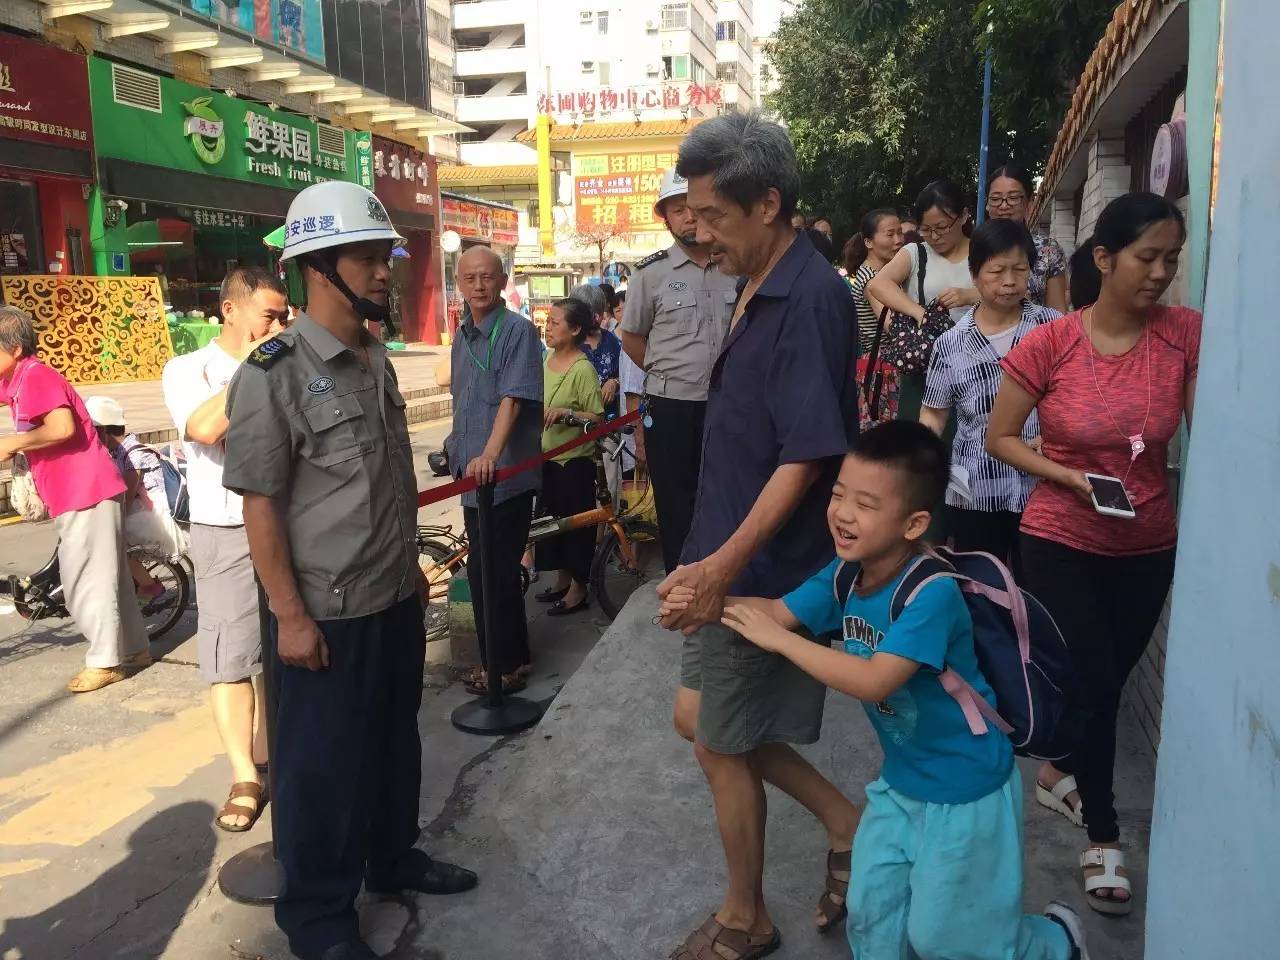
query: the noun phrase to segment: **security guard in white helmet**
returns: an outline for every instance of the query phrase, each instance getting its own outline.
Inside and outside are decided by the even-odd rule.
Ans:
[[[274,677],[278,693],[273,764],[276,843],[285,883],[275,914],[296,956],[309,960],[372,960],[376,955],[360,938],[354,903],[362,882],[374,892],[456,893],[475,886],[476,874],[432,859],[416,847],[422,754],[417,725],[425,652],[422,577],[415,548],[416,486],[404,404],[386,349],[365,330],[366,321],[386,319],[391,249],[401,241],[381,202],[368,190],[352,183],[327,182],[304,189],[289,207],[282,259],[300,266],[309,304],[294,325],[254,350],[229,387],[224,486],[241,494],[252,559],[270,602],[277,653]]]
[[[644,372],[648,411],[638,436],[637,455],[647,459],[653,486],[666,570],[674,570],[691,524],[701,462],[703,424],[711,372],[723,344],[737,299],[737,280],[720,272],[696,240],[697,218],[686,202],[687,181],[672,168],[664,174],[654,213],[666,223],[675,241],[672,246],[640,260],[629,284],[621,334],[625,352]]]

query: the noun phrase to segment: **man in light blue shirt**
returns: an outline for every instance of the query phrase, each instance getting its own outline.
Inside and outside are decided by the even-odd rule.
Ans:
[[[474,476],[480,484],[492,483],[497,471],[540,455],[542,424],[542,368],[540,339],[533,323],[507,308],[501,296],[508,280],[501,260],[489,247],[477,246],[466,251],[459,260],[456,278],[465,306],[451,355],[453,430],[445,445],[454,478]],[[465,529],[473,548],[469,557],[469,580],[482,658],[488,655],[487,631],[494,630],[492,652],[508,693],[522,687],[530,662],[519,565],[528,537],[533,497],[540,484],[541,471],[535,468],[499,482],[494,489],[493,537],[481,557],[475,492],[463,495]],[[481,563],[491,563],[495,624],[485,623]],[[486,678],[481,671],[471,679],[477,689],[483,688]]]

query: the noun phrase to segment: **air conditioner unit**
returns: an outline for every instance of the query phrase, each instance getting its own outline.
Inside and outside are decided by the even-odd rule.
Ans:
[[[645,30],[648,32],[657,32],[658,28],[658,24],[656,20],[650,19],[645,22]]]
[[[646,69],[647,76],[654,77],[660,75],[662,72],[662,68],[661,64],[649,64]]]
[[[588,10],[580,11],[580,23],[590,23],[594,21],[595,14],[594,11]]]
[[[595,71],[595,61],[581,61],[581,68],[583,73],[591,73]]]

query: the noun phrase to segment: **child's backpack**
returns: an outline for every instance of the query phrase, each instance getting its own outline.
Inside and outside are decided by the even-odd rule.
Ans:
[[[175,521],[186,523],[190,521],[189,496],[185,475],[172,456],[146,444],[138,443],[137,447],[155,455],[159,461],[165,488],[166,498],[170,514]]]
[[[1081,738],[1087,717],[1082,707],[1074,658],[1051,615],[1036,598],[1017,586],[1009,570],[992,555],[980,552],[956,552],[940,547],[913,560],[891,599],[890,618],[892,623],[926,584],[944,577],[957,581],[972,619],[975,651],[981,671],[996,696],[996,710],[949,666],[939,676],[940,682],[961,708],[974,735],[986,734],[989,723],[1009,736],[1016,754],[1050,761],[1069,755]],[[860,565],[845,563],[837,570],[834,589],[842,610],[852,590]]]

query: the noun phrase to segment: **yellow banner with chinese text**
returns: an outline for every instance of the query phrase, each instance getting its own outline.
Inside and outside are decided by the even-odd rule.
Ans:
[[[668,151],[588,155],[575,157],[575,189],[576,221],[579,231],[590,231],[605,227],[617,227],[636,232],[665,230],[665,224],[655,216],[653,208],[657,200],[663,173],[676,164],[677,152],[673,149]]]

